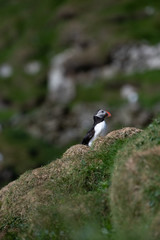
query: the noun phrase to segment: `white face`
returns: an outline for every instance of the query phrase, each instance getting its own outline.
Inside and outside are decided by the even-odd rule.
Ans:
[[[100,118],[104,118],[107,114],[107,112],[101,109],[100,110],[99,109],[97,113],[98,114],[94,115]]]

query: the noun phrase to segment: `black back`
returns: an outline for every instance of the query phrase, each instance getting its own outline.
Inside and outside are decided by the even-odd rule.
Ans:
[[[82,143],[82,144],[87,145],[88,145],[90,140],[91,140],[95,133],[94,126],[95,128],[95,125],[103,121],[105,119],[101,118],[100,118],[96,116],[94,116],[94,123],[92,127],[87,133],[85,137],[83,138]]]
[[[84,138],[83,137],[82,144],[87,145],[88,145],[89,142],[94,135],[95,132],[94,127],[94,125],[87,133],[85,137]]]

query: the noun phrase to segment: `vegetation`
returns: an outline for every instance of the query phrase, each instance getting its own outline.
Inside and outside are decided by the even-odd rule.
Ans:
[[[159,129],[160,123],[160,119],[156,119],[146,130],[142,131],[132,128],[126,128],[109,133],[106,137],[97,139],[92,149],[79,144],[72,147],[65,152],[62,158],[55,161],[43,167],[25,173],[17,180],[2,189],[0,193],[1,211],[0,219],[1,233],[4,239],[69,239],[117,239],[117,235],[122,239],[154,239],[159,239],[159,185],[159,174],[160,134]]]
[[[1,228],[2,232],[6,238],[9,236],[21,238],[25,236],[29,239],[41,239],[47,237],[55,239],[71,239],[78,238],[91,239],[91,236],[100,237],[102,240],[107,232],[108,236],[112,233],[111,214],[109,204],[109,194],[108,190],[111,183],[110,181],[113,169],[114,159],[118,151],[128,140],[128,138],[140,131],[135,129],[125,128],[127,129],[118,130],[109,134],[106,138],[99,139],[92,150],[87,147],[82,145],[75,145],[68,150],[61,159],[55,161],[44,167],[23,174],[19,179],[2,189],[0,193],[1,205]]]
[[[142,135],[133,138],[119,151],[115,159],[115,168],[112,178],[112,185],[110,190],[111,198],[111,207],[114,221],[116,228],[124,228],[129,225],[132,232],[134,228],[140,224],[144,226],[145,224],[149,232],[153,231],[154,237],[158,239],[160,235],[158,228],[159,214],[160,209],[159,202],[160,185],[159,172],[160,148],[160,120],[157,119],[144,131],[140,134]]]

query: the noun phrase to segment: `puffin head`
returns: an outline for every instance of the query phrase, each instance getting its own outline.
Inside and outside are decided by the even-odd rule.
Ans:
[[[97,117],[101,119],[104,119],[106,117],[111,117],[111,113],[107,111],[101,109],[97,111],[96,115],[93,116]]]

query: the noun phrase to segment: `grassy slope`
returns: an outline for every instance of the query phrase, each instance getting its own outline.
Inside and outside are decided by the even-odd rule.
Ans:
[[[61,159],[55,161],[46,166],[24,174],[16,181],[7,186],[0,191],[1,211],[0,219],[1,225],[1,229],[4,239],[20,239],[24,238],[31,239],[89,239],[124,239],[154,239],[151,230],[156,231],[154,237],[159,236],[159,230],[158,226],[159,216],[159,155],[160,151],[153,148],[160,146],[160,139],[159,130],[160,120],[156,119],[146,130],[130,138],[132,134],[137,133],[135,129],[129,128],[115,131],[110,133],[104,138],[97,140],[92,150],[82,145],[75,145],[66,152]]]
[[[106,230],[109,238],[112,231],[110,219],[110,210],[108,202],[108,189],[110,185],[110,180],[114,159],[117,152],[129,139],[126,138],[137,132],[134,130],[127,129],[114,132],[94,146],[96,151],[85,146],[81,145],[76,145],[66,152],[62,158],[46,166],[24,174],[16,181],[7,186],[0,191],[1,211],[0,219],[1,225],[1,230],[4,235],[7,234],[4,239],[17,237],[18,240],[25,236],[28,239],[100,239],[104,239]]]
[[[117,229],[127,232],[128,225],[133,238],[141,237],[139,236],[146,231],[148,235],[147,239],[152,239],[150,235],[152,232],[152,238],[154,234],[155,239],[159,239],[160,234],[158,227],[159,215],[160,207],[159,203],[160,183],[159,173],[160,163],[160,119],[156,119],[144,132],[142,132],[140,136],[136,136],[129,141],[118,153],[115,159],[115,169],[112,176],[112,185],[110,190],[111,198],[111,206],[113,217],[113,221]],[[140,232],[137,231],[138,227],[143,227]],[[141,236],[143,240],[146,237]]]

